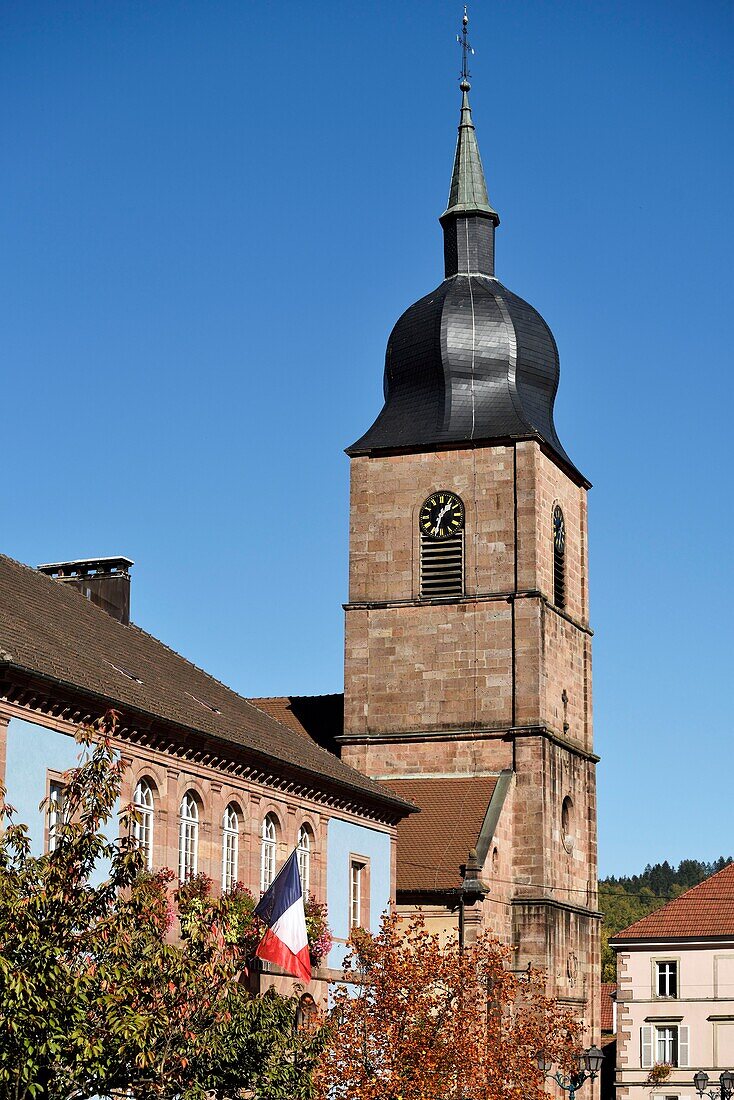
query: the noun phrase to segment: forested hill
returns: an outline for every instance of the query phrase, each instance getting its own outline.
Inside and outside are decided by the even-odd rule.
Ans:
[[[711,863],[688,859],[681,861],[677,868],[665,862],[647,866],[642,874],[622,877],[612,876],[599,880],[599,905],[604,917],[602,928],[602,981],[616,981],[614,955],[607,943],[609,938],[724,867],[732,861],[732,857],[722,857]]]

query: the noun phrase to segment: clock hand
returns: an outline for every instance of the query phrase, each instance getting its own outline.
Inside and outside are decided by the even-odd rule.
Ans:
[[[441,522],[445,514],[449,511],[451,506],[450,504],[446,504],[440,511],[436,520],[436,524],[433,531],[434,536],[438,535]]]

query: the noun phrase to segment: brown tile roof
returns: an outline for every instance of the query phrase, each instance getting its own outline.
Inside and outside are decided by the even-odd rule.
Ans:
[[[616,993],[617,987],[617,983],[601,983],[600,1007],[601,1023],[601,1032],[613,1032],[613,1000],[612,995]]]
[[[344,730],[344,698],[343,693],[317,696],[265,697],[248,699],[251,703],[295,732],[310,738],[336,755],[340,756],[340,746],[336,739]]]
[[[652,939],[715,937],[734,937],[734,864],[730,864],[654,912],[649,914],[610,938],[610,943],[614,944],[620,941]]]
[[[77,590],[0,554],[0,669],[5,665],[99,698],[101,711],[107,704],[133,713],[149,715],[183,729],[241,747],[267,761],[288,765],[339,787],[400,810],[391,792],[341,761],[307,737],[282,724],[135,625],[124,625],[84,598]]]
[[[470,849],[476,846],[483,821],[497,781],[496,777],[462,777],[446,779],[390,779],[387,784],[402,798],[410,800],[420,807],[421,813],[405,819],[398,825],[397,854],[397,891],[408,892],[444,891],[460,886],[460,865],[465,863]]]

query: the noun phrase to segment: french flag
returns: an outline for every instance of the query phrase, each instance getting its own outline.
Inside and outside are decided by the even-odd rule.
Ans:
[[[254,913],[269,927],[256,950],[256,956],[280,966],[285,972],[306,982],[311,981],[311,968],[306,926],[302,886],[297,861],[297,853],[295,849],[282,867],[256,907]]]

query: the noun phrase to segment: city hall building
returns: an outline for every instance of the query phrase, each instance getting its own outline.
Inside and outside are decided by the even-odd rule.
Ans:
[[[4,721],[0,753],[9,797],[32,827],[36,852],[48,845],[49,826],[36,807],[75,759],[74,725],[112,705],[122,713],[121,748],[130,763],[123,793],[146,816],[149,864],[209,873],[224,889],[237,878],[256,891],[266,886],[288,850],[299,847],[309,890],[327,903],[336,941],[324,976],[337,976],[349,928],[361,924],[374,929],[390,902],[406,913],[421,908],[435,929],[461,932],[467,942],[485,928],[514,948],[513,967],[546,969],[549,990],[586,1020],[596,1039],[599,1008],[595,764],[592,725],[587,509],[588,482],[567,453],[554,427],[553,408],[559,381],[559,354],[552,332],[537,310],[497,280],[494,242],[501,219],[490,203],[464,78],[458,138],[447,206],[442,216],[445,279],[400,316],[388,340],[384,370],[385,407],[347,452],[351,468],[348,596],[345,606],[344,695],[245,700],[129,621],[130,564],[125,558],[30,567],[0,559],[0,714]]]

